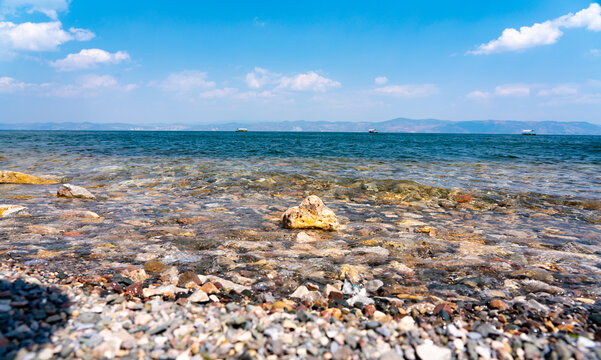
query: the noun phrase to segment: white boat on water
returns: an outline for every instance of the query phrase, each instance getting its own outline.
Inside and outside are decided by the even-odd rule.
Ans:
[[[527,129],[529,130],[522,130],[522,135],[536,135],[535,131],[531,129]]]
[[[371,133],[377,133],[377,130],[375,129],[369,129],[368,132]]]

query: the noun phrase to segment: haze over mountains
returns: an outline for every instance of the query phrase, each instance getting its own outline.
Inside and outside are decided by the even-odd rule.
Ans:
[[[380,122],[353,122],[299,121],[265,122],[253,123],[235,122],[220,124],[201,124],[195,125],[173,124],[150,124],[146,125],[119,123],[106,123],[74,122],[52,123],[48,122],[9,124],[0,124],[0,130],[77,130],[100,131],[127,131],[131,130],[144,131],[233,131],[239,128],[246,128],[250,131],[294,131],[317,132],[365,132],[369,129],[374,128],[379,132],[398,133],[442,133],[519,134],[525,129],[534,129],[537,134],[580,135],[601,135],[601,126],[586,122],[528,121],[488,120],[460,121],[449,121],[433,119],[417,119],[398,118]]]

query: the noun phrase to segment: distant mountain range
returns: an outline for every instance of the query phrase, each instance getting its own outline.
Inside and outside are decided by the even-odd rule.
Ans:
[[[174,124],[157,124],[139,125],[120,123],[91,123],[87,122],[37,123],[0,124],[0,130],[77,130],[100,131],[225,131],[233,131],[239,128],[246,128],[250,131],[294,131],[317,132],[364,132],[373,128],[379,132],[398,133],[467,133],[494,134],[519,134],[525,129],[533,129],[538,134],[581,135],[601,135],[601,126],[585,122],[529,121],[486,120],[464,121],[449,121],[433,119],[417,119],[398,118],[380,122],[358,122],[294,121],[247,123],[203,124],[194,125]]]

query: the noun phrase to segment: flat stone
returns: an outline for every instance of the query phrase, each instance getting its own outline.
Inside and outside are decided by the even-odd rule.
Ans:
[[[425,360],[450,360],[452,354],[450,349],[441,347],[428,343],[424,343],[416,347],[416,352],[420,359]]]
[[[23,173],[12,171],[0,171],[0,183],[26,184],[57,184],[58,181],[51,179],[46,179]]]
[[[196,290],[189,298],[188,296],[188,301],[196,303],[202,303],[207,302],[210,300],[208,294],[201,290]]]
[[[26,208],[26,207],[15,205],[9,205],[4,204],[0,205],[0,218],[7,217],[12,216],[10,215],[15,215],[27,209]]]

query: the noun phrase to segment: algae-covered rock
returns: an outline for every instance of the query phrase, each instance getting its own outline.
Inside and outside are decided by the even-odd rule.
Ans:
[[[334,230],[338,228],[339,224],[334,212],[326,206],[319,197],[315,195],[307,196],[301,203],[300,206],[290,208],[283,214],[282,219],[284,227],[294,229],[299,229],[316,228],[326,230]]]
[[[0,170],[0,183],[26,184],[57,184],[59,181],[52,179],[46,179],[23,173],[12,171],[6,171]]]
[[[9,216],[14,215],[26,209],[25,207],[16,205],[4,205],[0,204],[0,218]]]
[[[69,184],[62,184],[57,193],[57,196],[62,197],[73,198],[77,198],[90,199],[94,200],[97,198],[93,194],[86,189],[82,187]]]

